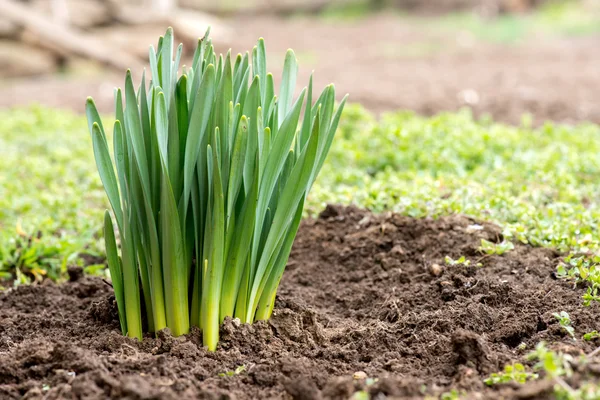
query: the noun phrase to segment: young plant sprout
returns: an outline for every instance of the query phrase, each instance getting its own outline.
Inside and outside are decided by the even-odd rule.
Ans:
[[[235,317],[246,323],[270,318],[273,309],[275,296],[299,226],[306,197],[329,151],[346,99],[336,109],[334,85],[327,86],[313,104],[313,78],[294,100],[298,64],[292,50],[287,51],[279,93],[276,97],[273,77],[266,69],[266,53],[264,41],[260,39],[250,55],[216,55],[207,33],[198,43],[191,66],[179,72],[182,44],[175,49],[170,27],[155,49],[150,47],[150,70],[153,78],[148,82],[144,74],[136,91],[130,70],[126,75],[124,92],[116,88],[112,159],[105,129],[92,99],[88,97],[86,110],[96,163],[114,215],[105,212],[104,229],[108,265],[111,274],[123,334],[141,339],[146,322],[148,331],[154,332],[168,327],[174,335],[186,334],[192,325],[202,329],[204,345],[213,352],[217,346],[220,323],[227,317]],[[115,223],[120,243],[119,251],[114,230]]]

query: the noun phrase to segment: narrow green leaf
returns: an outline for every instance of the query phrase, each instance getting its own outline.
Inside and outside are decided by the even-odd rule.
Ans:
[[[157,53],[152,45],[149,48],[149,55],[150,71],[152,75],[152,81],[151,79],[152,85],[150,86],[161,86],[161,77],[159,73],[158,62],[158,57]]]
[[[167,107],[170,107],[172,83],[173,43],[173,30],[170,26],[167,30],[162,43],[162,47],[160,55],[161,57],[161,80],[159,86],[161,86],[164,90]]]
[[[222,154],[222,167],[224,171],[229,171],[230,155],[230,146],[229,139],[227,135],[229,132],[229,119],[230,104],[233,100],[233,89],[231,60],[230,52],[228,52],[223,65],[223,72],[218,89],[216,93],[215,116],[217,125],[223,133],[221,136],[221,141],[220,145]],[[224,184],[226,187],[228,175],[224,177]]]
[[[156,136],[157,134],[159,152],[162,162],[166,165],[168,165],[168,156],[169,124],[167,112],[167,108],[165,96],[160,87],[155,87],[154,104],[154,109]]]
[[[214,66],[209,65],[205,72],[198,92],[193,95],[196,97],[194,108],[191,113],[186,145],[183,169],[184,169],[184,189],[182,196],[183,210],[187,210],[193,175],[202,139],[205,134],[212,108],[215,95],[215,75]]]
[[[263,98],[262,104],[264,112],[264,118],[265,122],[269,120],[272,114],[274,108],[276,108],[272,106],[275,104],[276,98],[274,94],[274,83],[273,76],[270,72],[266,76],[266,83],[264,99]]]
[[[140,174],[142,186],[146,193],[150,193],[150,186],[148,161],[139,113],[135,92],[130,71],[128,71],[126,75],[125,95],[126,99],[125,119],[126,131],[131,141],[133,153],[135,154],[135,158]]]
[[[136,223],[131,223],[132,237],[134,241],[134,248],[136,253],[138,266],[139,268],[140,280],[142,284],[142,292],[146,313],[148,329],[151,332],[155,332],[156,328],[154,321],[154,315],[152,297],[152,292],[149,278],[150,274],[147,256],[148,254],[147,250],[142,245],[142,238],[147,230],[146,226],[143,223],[141,218],[136,218]]]
[[[169,177],[173,192],[178,200],[180,198],[181,188],[180,175],[181,177],[179,131],[178,124],[177,108],[176,106],[168,107],[168,163],[167,165],[169,173]],[[185,225],[182,218],[182,228],[185,228]],[[181,217],[186,218],[183,214]]]
[[[250,68],[246,66],[246,69],[244,70],[237,94],[236,93],[235,102],[241,105],[242,109],[244,109],[247,95],[248,93],[248,84],[250,77]]]
[[[92,98],[88,97],[86,101],[86,107],[85,107],[88,125],[88,129],[91,134],[92,132],[94,123],[98,124],[99,129],[101,133],[102,137],[105,137],[105,133],[103,125],[100,117],[94,102]]]
[[[224,199],[220,167],[217,156],[216,149],[212,149],[213,154],[212,161],[213,162],[212,173],[213,196],[212,201],[211,243],[210,252],[207,258],[208,262],[207,265],[206,278],[203,282],[202,302],[203,334],[203,344],[207,346],[209,351],[214,351],[217,347],[219,336],[219,322],[220,299],[222,286],[224,267],[224,227],[225,223],[224,218]],[[208,152],[212,148],[208,146]]]
[[[122,92],[120,88],[116,88],[114,92],[115,100],[115,116],[116,120],[120,121],[122,125],[123,131],[123,133],[125,133],[123,124],[124,124],[125,119],[124,118],[123,103],[122,98]]]
[[[278,104],[279,111],[278,109],[279,116],[278,125],[281,126],[291,108],[298,70],[296,58],[294,53],[290,48],[286,54],[283,71]]]
[[[108,145],[99,125],[95,121],[92,126],[92,136],[94,155],[99,173],[102,182],[114,212],[117,224],[121,229],[122,226],[123,214],[119,194],[117,179],[113,167],[112,161],[109,154]]]
[[[277,244],[281,245],[284,234],[292,221],[298,205],[304,196],[312,173],[312,166],[315,162],[319,137],[319,124],[315,123],[311,137],[306,147],[296,163],[282,192],[279,203],[272,222],[269,233],[260,257],[254,276],[249,295],[247,320],[252,321],[257,307],[257,303],[262,293],[265,283],[264,277],[268,275],[276,260],[277,252]],[[316,119],[319,120],[320,114],[318,110]]]
[[[132,232],[130,224],[130,220],[131,216],[127,215],[124,219],[121,234],[122,266],[124,289],[124,299],[126,311],[127,332],[128,336],[142,340],[142,335],[141,308],[140,299],[139,278],[138,271],[135,259],[135,250],[133,247],[133,241]]]
[[[292,110],[281,126],[280,131],[273,139],[271,147],[260,184],[259,197],[257,207],[257,220],[255,236],[255,242],[253,248],[253,257],[256,257],[258,253],[258,245],[257,240],[261,235],[260,231],[263,225],[264,216],[266,212],[268,202],[270,199],[279,175],[283,167],[295,135],[299,117],[305,94],[304,89],[296,102]]]
[[[177,119],[179,135],[179,141],[180,145],[179,149],[180,159],[183,159],[185,155],[185,147],[187,139],[189,120],[188,97],[188,80],[186,75],[182,75],[177,84],[176,99]]]
[[[227,258],[221,298],[220,321],[229,316],[233,316],[234,311],[234,307],[244,307],[236,311],[236,317],[243,316],[245,321],[245,307],[248,288],[250,269],[248,256],[253,236],[256,211],[256,201],[258,197],[258,174],[255,174],[254,180],[247,199],[244,203],[240,216],[238,224],[239,228],[232,232],[232,238],[226,254]],[[246,279],[245,285],[242,290],[240,287],[243,279]],[[248,268],[246,277],[244,278],[244,268]],[[238,300],[242,297],[245,300]],[[244,305],[239,305],[241,301]]]
[[[140,86],[138,93],[139,93],[139,102],[141,123],[143,134],[145,139],[146,151],[147,155],[150,157],[151,153],[152,145],[152,138],[150,122],[150,111],[146,91],[145,73],[145,69],[144,69]],[[149,158],[148,161],[150,163],[153,161]]]
[[[123,334],[127,335],[126,311],[125,307],[124,292],[123,276],[120,261],[117,250],[117,246],[115,238],[114,229],[109,212],[106,209],[104,217],[104,234],[107,259],[108,264],[118,309],[121,329]]]
[[[115,161],[116,171],[120,188],[122,209],[124,209],[128,198],[128,187],[127,182],[128,178],[127,173],[127,159],[126,142],[124,136],[121,122],[117,119],[114,124],[113,133],[113,148]]]
[[[304,113],[304,117],[298,140],[298,149],[297,154],[300,154],[300,152],[304,147],[310,135],[311,129],[311,124],[313,119],[312,108],[312,97],[313,79],[313,75],[311,74],[309,81],[307,99]]]
[[[230,174],[228,181],[227,200],[227,221],[226,226],[229,227],[229,221],[233,213],[236,200],[241,187],[243,176],[243,168],[246,155],[246,149],[248,138],[248,123],[246,117],[242,116],[236,136],[232,154]]]
[[[259,77],[256,75],[248,91],[248,94],[243,109],[243,113],[248,119],[248,126],[249,132],[247,148],[247,155],[246,159],[250,161],[245,164],[243,173],[244,183],[246,187],[249,187],[254,171],[253,172],[254,164],[254,155],[258,148],[258,128],[257,119],[258,108],[260,105],[260,88]]]
[[[167,325],[176,337],[189,332],[188,285],[187,267],[185,261],[184,241],[180,224],[180,220],[175,199],[167,173],[167,166],[163,162],[162,169],[161,214],[162,262],[162,266],[164,277],[167,318]]]
[[[257,43],[253,50],[252,64],[253,76],[259,76],[260,82],[261,104],[265,105],[266,88],[267,82],[266,77],[267,73],[266,68],[266,51],[264,39],[260,37]]]
[[[265,320],[270,318],[273,308],[277,290],[291,252],[292,246],[302,219],[302,215],[304,204],[303,198],[297,208],[293,221],[286,234],[276,259],[272,267],[271,272],[263,284],[264,288],[258,304],[255,320]]]
[[[177,83],[177,77],[183,50],[183,44],[180,43],[177,48],[176,52],[175,59],[173,62],[171,81],[171,87],[175,88],[175,84]]]
[[[240,87],[242,77],[245,72],[241,70],[242,60],[243,56],[239,53],[238,53],[235,60],[233,67],[233,90],[234,94],[237,94]]]
[[[316,167],[311,178],[310,185],[311,187],[319,173],[323,165],[332,144],[334,136],[338,126],[340,118],[347,100],[348,96],[347,94],[340,103],[331,123],[327,132],[327,136],[323,146],[319,153],[317,162]]]

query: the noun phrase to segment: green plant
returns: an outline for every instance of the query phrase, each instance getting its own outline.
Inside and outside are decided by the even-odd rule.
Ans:
[[[456,389],[452,389],[451,391],[442,393],[439,398],[441,400],[459,400],[463,395],[464,397],[464,392],[460,392]]]
[[[600,333],[597,331],[591,331],[593,332],[589,332],[583,335],[583,339],[586,341],[590,341],[600,337]]]
[[[89,162],[92,152],[88,137],[81,138],[81,132],[85,125],[85,118],[66,110],[57,110],[36,106],[24,108],[9,108],[0,110],[0,272],[0,284],[7,286],[27,283],[41,279],[60,281],[66,278],[67,265],[87,265],[84,253],[90,256],[87,260],[94,259],[103,253],[103,246],[98,236],[101,218],[107,203],[94,163]]]
[[[360,390],[355,392],[354,392],[351,398],[349,399],[354,400],[369,400],[370,398],[368,391],[364,390]]]
[[[366,375],[363,371],[358,371],[353,374],[353,380],[362,382],[363,388],[355,392],[350,399],[353,400],[366,400],[370,399],[369,388],[380,380],[377,378],[371,378]]]
[[[501,383],[515,382],[518,383],[525,383],[529,379],[537,379],[538,375],[534,373],[530,373],[526,371],[524,365],[519,363],[514,364],[505,366],[503,372],[493,373],[488,377],[483,382],[490,386]]]
[[[504,240],[499,243],[495,243],[488,241],[484,239],[481,239],[481,245],[478,250],[489,255],[501,255],[505,253],[514,249],[514,245],[512,242]]]
[[[595,400],[599,398],[600,394],[600,386],[596,383],[592,381],[588,382],[579,382],[579,388],[572,387],[563,377],[570,378],[573,374],[573,365],[581,370],[584,365],[590,362],[599,351],[598,349],[587,355],[582,355],[576,359],[571,355],[553,351],[548,349],[543,341],[536,346],[535,350],[528,355],[528,359],[534,361],[538,361],[534,366],[535,370],[543,372],[547,378],[552,379],[556,384],[554,388],[554,397],[558,400]]]
[[[445,256],[444,261],[447,265],[453,265],[451,266],[458,265],[462,265],[469,266],[470,264],[470,260],[467,260],[465,256],[461,256],[461,257],[455,260],[449,256]]]
[[[560,325],[571,337],[575,339],[575,331],[573,327],[571,325],[571,321],[570,317],[568,313],[564,311],[559,312],[561,313],[554,313],[552,314],[558,321]]]
[[[582,256],[576,256],[571,254],[565,258],[565,262],[561,262],[557,268],[557,276],[560,278],[571,280],[577,283],[583,282],[588,284],[586,292],[583,296],[584,306],[589,306],[592,301],[600,301],[600,256],[594,254]]]
[[[54,280],[58,280],[63,272],[67,271],[67,262],[71,253],[72,249],[68,244],[60,241],[54,241],[54,243],[45,242],[41,241],[42,235],[41,231],[38,231],[33,234],[29,234],[24,231],[19,221],[15,228],[15,234],[11,239],[6,246],[0,247],[0,259],[3,260],[0,264],[0,280],[14,280],[13,285],[32,283],[32,281],[39,282],[46,278]]]
[[[246,323],[268,319],[272,313],[276,292],[298,228],[307,194],[322,166],[332,142],[346,98],[335,111],[335,93],[333,85],[327,86],[313,105],[312,77],[297,99],[293,100],[297,71],[296,59],[291,49],[286,54],[279,96],[275,96],[273,76],[266,71],[266,51],[261,38],[251,53],[232,58],[230,53],[217,57],[207,33],[198,43],[191,66],[178,75],[182,44],[177,49],[173,60],[173,32],[170,28],[159,40],[157,51],[150,47],[150,67],[153,77],[147,89],[145,74],[138,90],[134,88],[131,71],[126,73],[124,94],[118,88],[115,93],[116,111],[113,142],[114,166],[110,154],[106,133],[93,101],[88,99],[86,109],[97,167],[114,214],[105,213],[104,224],[106,251],[123,333],[136,338],[142,338],[142,298],[145,306],[148,330],[152,332],[168,327],[175,336],[187,333],[191,324],[202,328],[204,345],[211,351],[216,349],[220,323],[227,317],[235,317]],[[113,220],[119,232],[121,251],[119,255],[113,224]]]
[[[219,377],[230,377],[238,375],[247,370],[245,365],[240,365],[234,370],[230,370],[223,373],[219,373]]]
[[[600,215],[600,187],[596,181],[600,168],[597,155],[600,150],[600,127],[596,124],[559,125],[549,122],[534,128],[529,125],[512,126],[496,123],[487,118],[476,118],[466,110],[427,117],[404,111],[390,112],[377,117],[356,103],[345,107],[330,153],[305,203],[306,214],[316,215],[328,203],[354,204],[378,212],[391,211],[415,217],[438,217],[451,214],[462,214],[501,225],[506,240],[553,248],[590,259],[592,254],[600,254],[600,231],[596,228]],[[100,233],[103,212],[109,205],[94,163],[88,161],[93,156],[91,138],[81,138],[81,131],[86,119],[69,111],[37,106],[0,109],[0,264],[8,264],[6,256],[15,239],[14,227],[20,219],[26,233],[41,231],[40,246],[59,246],[68,250],[62,251],[59,258],[86,265],[81,252],[98,256],[104,254],[104,245]],[[594,274],[580,284],[591,288]],[[594,303],[593,290],[585,297]],[[112,149],[112,134],[106,138]]]
[[[571,365],[573,361],[573,357],[567,354],[552,351],[547,348],[544,342],[540,342],[536,346],[535,350],[528,354],[527,358],[532,361],[537,361],[534,367],[535,370],[544,371],[548,377],[553,378],[564,376],[571,376],[573,371]]]

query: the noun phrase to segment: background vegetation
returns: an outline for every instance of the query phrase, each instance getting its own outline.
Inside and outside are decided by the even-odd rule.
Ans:
[[[594,252],[599,248],[598,230],[600,189],[595,178],[600,174],[600,130],[597,125],[562,126],[549,123],[535,128],[530,126],[526,117],[518,128],[495,123],[485,118],[476,121],[468,111],[441,114],[430,119],[407,112],[388,113],[378,118],[356,104],[347,109],[327,162],[309,198],[308,212],[314,216],[328,203],[354,204],[378,212],[389,210],[416,217],[445,215],[459,213],[499,223],[509,238],[534,245],[556,247],[562,251]],[[108,206],[93,160],[91,143],[84,117],[69,112],[37,107],[0,110],[0,268],[5,286],[13,280],[23,282],[48,276],[55,279],[64,278],[67,266],[74,264],[85,265],[89,273],[104,273],[101,231],[103,210]]]

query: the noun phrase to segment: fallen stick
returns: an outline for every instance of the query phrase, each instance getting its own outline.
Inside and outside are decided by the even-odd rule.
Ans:
[[[339,0],[308,0],[288,1],[266,0],[255,2],[244,2],[236,3],[233,7],[219,2],[209,1],[183,0],[180,2],[183,7],[200,10],[211,14],[224,15],[287,15],[298,13],[305,13],[312,14],[317,13],[329,5],[344,2]]]
[[[51,22],[46,16],[42,15],[28,7],[10,0],[0,0],[0,14],[6,19],[24,28],[28,31],[36,35],[39,45],[54,52],[59,48],[67,53],[83,56],[120,70],[139,67],[141,63],[138,59],[116,47],[112,47],[101,41],[65,26]]]
[[[160,13],[154,10],[147,10],[135,5],[127,4],[110,3],[113,17],[117,21],[127,25],[139,25],[152,24],[161,25],[165,27],[172,26],[177,34],[181,39],[189,41],[195,45],[196,41],[203,35],[207,27],[211,25],[211,37],[220,43],[227,43],[232,39],[233,35],[231,27],[216,16],[198,10],[186,8],[186,9],[176,7],[165,13]]]

